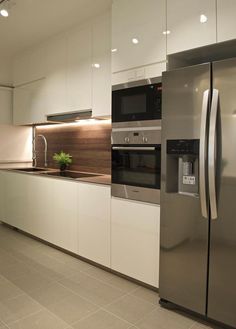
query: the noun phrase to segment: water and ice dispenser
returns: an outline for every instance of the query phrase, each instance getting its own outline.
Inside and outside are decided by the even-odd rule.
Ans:
[[[195,196],[199,194],[199,140],[195,139],[181,140],[167,140],[167,144],[166,183],[166,192],[173,193],[177,193],[191,195]]]

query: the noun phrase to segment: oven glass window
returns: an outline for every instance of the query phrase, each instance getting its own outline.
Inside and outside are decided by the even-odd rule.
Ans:
[[[154,150],[141,151],[139,150],[112,150],[112,183],[126,185],[137,186],[151,188],[160,189],[160,176],[161,154],[160,145]]]

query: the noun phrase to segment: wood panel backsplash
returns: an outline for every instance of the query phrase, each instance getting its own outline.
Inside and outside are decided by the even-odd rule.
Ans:
[[[39,134],[43,134],[46,138],[48,143],[48,167],[53,168],[58,168],[58,166],[52,158],[54,154],[63,151],[71,155],[73,161],[69,168],[71,170],[109,174],[111,173],[111,123],[105,123],[101,122],[92,124],[80,125],[80,124],[44,126],[38,126],[36,129],[36,143],[37,166],[42,167],[44,166],[44,144],[42,138],[37,137]]]

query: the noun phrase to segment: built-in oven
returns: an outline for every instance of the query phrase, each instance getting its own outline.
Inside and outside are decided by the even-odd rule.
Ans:
[[[160,202],[161,155],[161,129],[160,124],[154,127],[150,126],[140,128],[126,129],[120,128],[112,130],[112,196],[129,199],[152,203],[159,204]]]
[[[153,79],[142,80],[138,82],[134,82],[120,85],[113,86],[112,93],[112,121],[113,127],[128,122],[132,127],[132,122],[136,123],[151,120],[161,120],[161,114],[162,86],[159,78],[151,78]]]

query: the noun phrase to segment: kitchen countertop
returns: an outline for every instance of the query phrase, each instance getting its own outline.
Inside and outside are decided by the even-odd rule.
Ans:
[[[24,174],[36,176],[52,178],[53,179],[61,179],[69,181],[80,182],[85,182],[90,183],[107,185],[111,185],[111,175],[95,173],[88,172],[90,173],[85,172],[87,173],[85,174],[91,174],[95,175],[97,174],[99,176],[86,177],[76,178],[72,178],[60,176],[51,176],[44,173],[49,172],[58,172],[60,171],[55,169],[49,168],[41,168],[37,167],[38,169],[42,169],[44,171],[37,171],[33,172],[25,171],[21,171],[22,168],[11,168],[1,169],[4,170]],[[79,173],[75,171],[74,171],[72,172]],[[84,172],[78,172],[81,173],[86,173]]]

